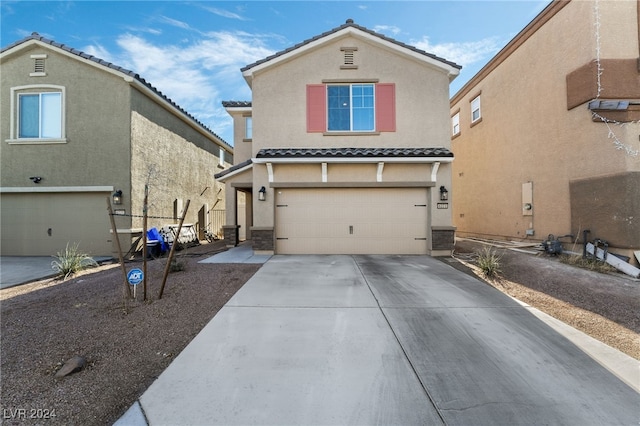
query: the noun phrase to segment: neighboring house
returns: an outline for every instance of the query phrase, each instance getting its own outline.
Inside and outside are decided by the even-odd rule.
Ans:
[[[573,243],[564,246],[582,253],[583,231],[589,230],[587,241],[599,238],[608,242],[610,251],[633,257],[632,251],[640,249],[640,124],[640,34],[638,26],[640,11],[638,1],[573,1],[552,2],[451,99],[452,149],[456,157],[453,169],[453,218],[458,235],[537,242],[547,239],[548,235],[574,234]]]
[[[115,246],[106,203],[114,193],[121,195],[122,203],[113,206],[121,215],[115,217],[124,252],[128,251],[134,240],[141,235],[144,193],[148,185],[148,228],[177,223],[186,202],[191,200],[185,223],[193,224],[201,234],[207,225],[209,210],[224,208],[223,186],[215,181],[212,170],[221,170],[233,164],[232,147],[136,74],[77,50],[44,38],[35,33],[1,50],[1,173],[1,255],[54,255],[68,244],[78,243],[80,250],[96,256],[113,254]]]
[[[238,242],[240,229],[247,228],[246,234],[256,253],[391,254],[450,254],[454,243],[454,229],[451,224],[451,208],[446,197],[451,185],[451,161],[448,106],[449,83],[460,73],[458,65],[372,31],[347,20],[345,24],[243,68],[242,73],[252,90],[252,102],[227,102],[223,104],[234,119],[236,164],[215,177],[226,184],[227,208],[225,238],[232,245]],[[246,212],[238,211],[240,195],[246,198]]]

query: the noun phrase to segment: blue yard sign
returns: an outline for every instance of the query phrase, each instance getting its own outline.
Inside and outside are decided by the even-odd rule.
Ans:
[[[139,283],[143,281],[143,279],[144,275],[142,270],[137,268],[130,270],[127,275],[127,279],[130,284],[134,286],[138,285]]]

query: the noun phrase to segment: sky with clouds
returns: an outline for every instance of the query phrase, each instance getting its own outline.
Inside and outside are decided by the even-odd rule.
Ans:
[[[463,70],[449,88],[452,96],[548,4],[549,0],[356,1],[92,1],[19,1],[3,0],[0,4],[0,43],[4,47],[35,32],[43,36],[134,71],[229,143],[233,142],[232,121],[220,103],[224,100],[251,100],[251,92],[239,71],[242,67],[341,25],[348,19],[354,19],[355,23],[461,65]]]

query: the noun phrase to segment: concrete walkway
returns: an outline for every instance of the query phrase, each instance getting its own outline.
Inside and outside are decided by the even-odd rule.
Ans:
[[[161,425],[184,424],[210,425],[395,424],[638,424],[640,394],[513,299],[440,261],[424,256],[274,256],[250,279],[150,387],[117,424]],[[627,376],[627,382],[637,383],[638,363],[631,359]]]
[[[252,263],[259,264],[264,263],[272,257],[269,255],[255,255],[250,242],[246,242],[237,246],[201,261],[198,263]]]

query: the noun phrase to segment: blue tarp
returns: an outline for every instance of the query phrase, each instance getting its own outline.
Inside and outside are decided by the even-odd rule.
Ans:
[[[159,241],[161,254],[169,250],[169,247],[162,237],[159,232],[156,228],[152,228],[147,231],[147,239],[148,241],[152,241],[156,240]]]

